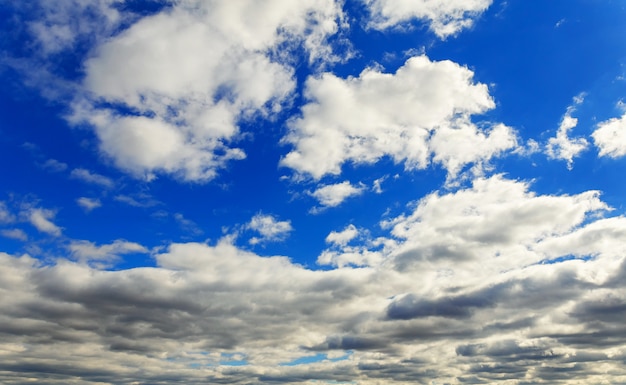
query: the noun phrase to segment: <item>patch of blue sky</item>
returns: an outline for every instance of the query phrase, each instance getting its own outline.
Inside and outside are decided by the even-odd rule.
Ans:
[[[300,357],[291,361],[279,364],[281,366],[292,366],[305,365],[327,361],[330,362],[338,362],[346,360],[350,358],[353,353],[352,351],[347,351],[344,355],[337,357],[331,357],[326,353],[317,353],[317,354]]]
[[[219,362],[220,365],[229,366],[245,366],[249,364],[249,363],[245,355],[240,353],[221,353],[221,359]]]
[[[574,260],[589,261],[594,259],[594,256],[587,255],[583,256],[579,256],[571,254],[566,255],[558,257],[557,258],[547,259],[540,262],[538,264],[542,265],[549,264],[556,264]]]

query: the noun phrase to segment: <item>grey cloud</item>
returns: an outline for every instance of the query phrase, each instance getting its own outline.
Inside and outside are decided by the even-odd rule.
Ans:
[[[464,296],[443,298],[436,300],[421,299],[411,294],[409,294],[391,303],[387,310],[387,316],[391,319],[409,319],[432,316],[452,318],[467,318],[471,316],[473,308],[479,308],[489,306],[493,306],[493,302],[489,298],[477,296],[473,297]]]

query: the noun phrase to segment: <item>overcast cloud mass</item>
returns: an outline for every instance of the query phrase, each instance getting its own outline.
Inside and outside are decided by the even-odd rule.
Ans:
[[[626,384],[626,188],[622,175],[626,165],[626,9],[620,2],[575,0],[554,5],[516,0],[36,0],[28,2],[0,1],[0,78],[5,85],[0,94],[0,379],[2,385],[271,384]]]

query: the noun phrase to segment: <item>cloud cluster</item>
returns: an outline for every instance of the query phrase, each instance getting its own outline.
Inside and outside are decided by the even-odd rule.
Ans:
[[[101,148],[120,168],[149,179],[159,172],[170,173],[190,181],[206,181],[214,178],[218,170],[230,160],[245,158],[244,152],[231,144],[238,138],[240,121],[259,115],[265,116],[279,112],[294,89],[293,69],[288,60],[281,57],[292,46],[302,44],[311,60],[328,59],[332,53],[325,39],[338,31],[342,16],[340,5],[331,0],[310,0],[295,2],[276,0],[260,3],[252,1],[199,1],[185,0],[157,14],[145,17],[98,47],[86,62],[82,97],[76,99],[70,120],[77,124],[87,123],[95,129]]]
[[[386,73],[374,68],[363,71],[359,76],[342,79],[330,73],[308,79],[305,94],[308,101],[302,108],[302,116],[290,122],[290,133],[283,139],[295,148],[281,160],[281,164],[316,179],[329,175],[339,175],[343,163],[371,164],[387,156],[397,163],[404,163],[406,169],[423,169],[433,162],[441,164],[454,177],[465,164],[484,162],[497,155],[516,146],[516,134],[511,128],[500,124],[479,127],[471,121],[471,116],[483,113],[495,106],[486,85],[472,82],[473,73],[468,69],[450,61],[432,61],[424,55],[411,58],[394,73]]]
[[[378,29],[384,29],[396,27],[404,24],[414,19],[429,21],[429,27],[439,38],[445,38],[471,26],[475,18],[485,11],[491,4],[493,0],[446,0],[440,1],[418,0],[363,0],[369,9],[371,14],[370,27]]]
[[[175,379],[189,384],[212,383],[296,383],[356,381],[361,384],[446,382],[453,383],[553,383],[558,384],[614,382],[626,376],[623,366],[626,350],[623,334],[626,218],[602,216],[608,208],[593,190],[575,195],[536,195],[527,183],[496,177],[475,180],[473,187],[452,192],[436,192],[419,200],[411,211],[382,223],[389,236],[371,241],[353,225],[327,236],[341,268],[311,271],[282,256],[264,257],[239,249],[228,237],[213,245],[198,243],[175,243],[154,255],[156,266],[111,272],[73,259],[87,258],[104,259],[127,252],[146,252],[143,246],[123,241],[100,246],[85,241],[73,244],[74,258],[43,265],[31,257],[1,254],[0,286],[1,382],[9,384],[29,376],[41,383],[62,383],[81,377],[81,383],[170,383]],[[341,252],[349,247],[372,256],[359,265],[341,262]]]

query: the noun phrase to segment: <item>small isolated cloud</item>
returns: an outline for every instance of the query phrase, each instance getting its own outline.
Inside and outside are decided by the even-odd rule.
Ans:
[[[93,198],[81,197],[76,200],[77,204],[81,207],[87,212],[89,212],[93,210],[102,206],[101,200]]]
[[[626,155],[626,113],[620,118],[615,118],[599,123],[596,130],[591,134],[595,144],[599,149],[599,156],[603,157],[618,158]]]
[[[358,236],[359,232],[357,228],[351,224],[343,230],[339,232],[332,231],[325,239],[326,242],[332,244],[339,246],[344,246],[353,239]]]
[[[41,165],[43,168],[52,172],[60,172],[65,171],[68,167],[68,165],[55,159],[49,159]]]
[[[573,158],[577,156],[587,148],[588,144],[587,140],[581,137],[571,138],[568,135],[569,131],[577,126],[578,122],[577,118],[572,117],[572,115],[575,111],[577,106],[583,102],[584,94],[582,94],[574,98],[574,104],[568,107],[566,113],[563,117],[556,136],[549,139],[546,148],[546,153],[550,159],[566,160],[568,169],[572,169],[573,165]]]
[[[71,177],[82,181],[91,184],[95,184],[100,186],[104,188],[111,188],[115,185],[112,179],[85,169],[78,168],[73,170],[70,174]]]
[[[121,194],[114,197],[114,200],[126,204],[130,206],[143,208],[152,207],[162,203],[155,199],[149,194],[145,193],[137,193],[129,195]]]
[[[39,231],[50,235],[57,236],[61,236],[62,229],[51,221],[54,219],[55,213],[54,211],[47,209],[36,208],[32,208],[27,210],[24,214],[26,215],[28,221]]]
[[[83,263],[93,262],[100,263],[109,263],[119,259],[119,255],[139,253],[147,253],[148,251],[145,247],[137,243],[125,241],[126,240],[117,240],[112,243],[99,246],[92,242],[86,241],[72,241],[68,247],[73,257]]]
[[[362,186],[359,187],[352,185],[348,180],[340,183],[329,185],[325,185],[310,193],[310,195],[317,199],[320,204],[324,207],[335,207],[339,205],[348,198],[359,195],[364,191]]]
[[[471,27],[475,19],[491,5],[492,0],[441,0],[437,1],[421,0],[363,0],[368,7],[371,15],[369,26],[376,29],[384,29],[398,27],[402,24],[415,19],[428,21],[430,29],[439,37],[443,39],[464,29]]]
[[[20,229],[4,229],[0,231],[0,235],[4,237],[18,240],[22,241],[26,241],[28,238],[27,234],[22,230]]]
[[[183,214],[179,213],[175,213],[173,216],[175,220],[183,230],[188,232],[194,235],[199,235],[203,232],[198,226],[195,222],[189,219],[185,218]]]
[[[284,240],[293,229],[290,221],[279,221],[273,216],[260,213],[255,215],[245,227],[247,229],[257,232],[262,236],[251,238],[249,242],[255,244],[267,242]]]

